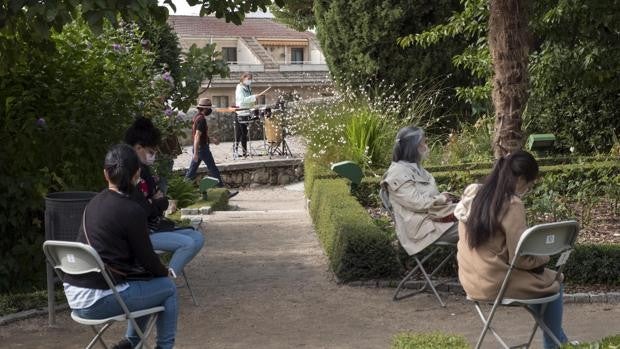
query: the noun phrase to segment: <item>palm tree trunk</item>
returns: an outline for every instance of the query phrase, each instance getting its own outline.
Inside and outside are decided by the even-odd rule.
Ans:
[[[498,158],[522,147],[523,143],[522,124],[522,113],[527,102],[528,74],[527,68],[528,54],[527,0],[490,0],[489,32],[488,38],[493,67],[493,84],[492,99],[495,112],[495,122],[493,142],[494,156]]]

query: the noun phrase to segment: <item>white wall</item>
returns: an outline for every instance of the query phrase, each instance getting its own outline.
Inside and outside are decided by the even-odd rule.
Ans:
[[[252,52],[244,43],[242,40],[238,40],[237,51],[237,56],[239,65],[240,64],[263,64]]]

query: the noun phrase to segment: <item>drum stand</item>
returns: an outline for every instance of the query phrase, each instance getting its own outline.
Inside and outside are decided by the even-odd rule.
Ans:
[[[239,141],[237,138],[237,123],[241,124],[246,125],[247,129],[247,157],[258,156],[257,151],[259,149],[255,149],[252,144],[251,133],[251,129],[255,123],[260,120],[238,121],[234,120],[233,123],[234,138],[233,143],[233,159],[235,160],[240,157],[239,152]],[[263,126],[263,150],[267,149],[264,128],[264,123]]]
[[[290,157],[294,157],[287,143],[285,138],[286,136],[285,128],[282,124],[282,126],[280,126],[282,135],[282,140],[279,142],[275,144],[269,144],[268,148],[268,152],[270,159],[275,154],[282,156]]]

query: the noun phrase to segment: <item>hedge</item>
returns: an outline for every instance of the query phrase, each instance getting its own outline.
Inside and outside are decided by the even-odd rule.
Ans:
[[[319,179],[314,181],[310,205],[310,214],[313,220],[317,234],[324,250],[329,259],[330,267],[340,281],[345,282],[355,280],[388,278],[398,276],[400,269],[392,243],[391,238],[374,223],[366,211],[349,192],[349,186],[344,180],[336,179]]]

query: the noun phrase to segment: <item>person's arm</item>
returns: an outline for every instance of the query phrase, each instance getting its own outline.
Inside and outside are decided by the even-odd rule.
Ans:
[[[437,195],[429,195],[419,190],[419,186],[424,184],[415,183],[413,180],[408,180],[397,186],[396,187],[390,184],[391,190],[389,194],[391,200],[408,209],[415,212],[428,212],[429,209],[434,206],[439,206],[448,204],[447,197],[441,194]]]
[[[510,263],[515,255],[518,243],[522,235],[527,228],[526,215],[525,208],[522,202],[520,201],[512,201],[505,216],[503,217],[502,222],[506,235],[507,250],[509,255],[509,260],[506,262]],[[522,256],[517,259],[515,266],[520,269],[527,270],[533,270],[544,266],[549,262],[550,258],[547,256]]]
[[[203,133],[199,130],[196,130],[195,133],[193,143],[193,161],[195,162],[199,161],[199,157],[198,154],[200,141],[201,133]]]
[[[153,274],[155,276],[168,276],[168,270],[161,262],[159,258],[154,251],[152,244],[149,237],[146,216],[144,212],[142,212],[136,208],[136,212],[132,215],[136,218],[131,220],[128,225],[128,242],[135,256],[137,263]]]

